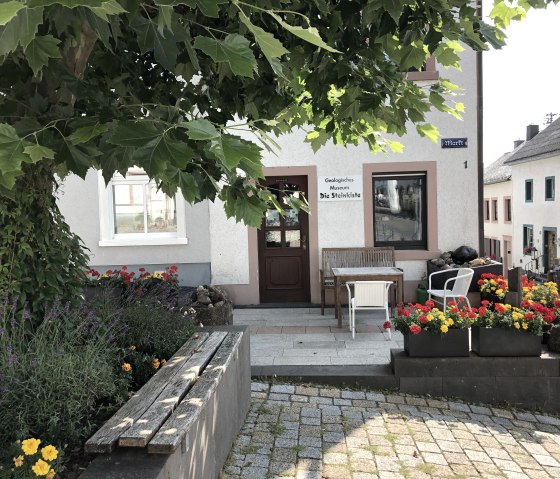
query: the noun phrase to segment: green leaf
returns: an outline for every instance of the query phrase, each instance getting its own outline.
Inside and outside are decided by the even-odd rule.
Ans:
[[[219,131],[217,130],[211,122],[205,119],[199,119],[183,124],[187,129],[187,134],[191,140],[207,140],[219,137],[220,135]]]
[[[25,50],[25,55],[29,64],[33,71],[35,76],[38,76],[42,68],[47,65],[50,58],[61,58],[62,56],[58,47],[60,41],[51,35],[46,35],[44,36],[38,36],[33,39]]]
[[[262,167],[260,163],[261,154],[260,156],[261,148],[254,143],[240,138],[236,136],[225,134],[218,138],[213,140],[210,149],[222,162],[226,168],[231,171],[238,167],[242,168],[246,171],[242,164],[250,169],[253,174],[251,177],[258,178],[262,177]]]
[[[108,22],[109,20],[108,15],[117,15],[122,13],[126,13],[126,10],[115,0],[104,1],[99,7],[90,7],[89,9],[94,13],[100,18]]]
[[[173,139],[166,134],[162,134],[139,148],[135,149],[132,155],[133,162],[144,169],[151,178],[160,175],[165,172],[168,163],[179,169],[185,168],[193,157],[193,151],[186,143]]]
[[[450,41],[446,43],[442,43],[438,46],[434,52],[434,56],[436,57],[438,62],[445,66],[459,67],[460,58],[456,53],[465,50],[458,42],[454,41]]]
[[[4,26],[0,26],[0,56],[5,55],[15,50],[19,44],[25,49],[34,38],[39,25],[43,19],[43,8],[26,8],[19,11],[16,17],[14,18]]]
[[[162,135],[163,129],[161,126],[150,121],[141,121],[135,122],[127,121],[119,122],[108,140],[109,143],[116,145],[122,146],[141,147],[153,139]]]
[[[387,11],[396,24],[398,24],[403,8],[403,3],[398,0],[382,0],[382,5],[383,9]]]
[[[36,144],[34,145],[26,146],[23,151],[31,158],[32,162],[36,162],[46,158],[50,159],[54,159],[55,153],[53,150],[47,147]]]
[[[270,33],[251,23],[248,17],[240,9],[239,13],[239,17],[242,22],[254,36],[257,43],[265,56],[273,68],[276,72],[277,65],[273,63],[275,58],[279,58],[283,55],[289,52],[278,39],[277,39]]]
[[[26,162],[30,162],[30,157],[24,153],[23,140],[18,136],[16,131],[12,126],[5,124],[0,124],[0,186],[10,189],[14,186],[16,177],[22,174],[21,167],[22,163]]]
[[[329,136],[324,130],[315,130],[307,134],[305,141],[306,143],[310,143],[313,151],[315,154],[323,146],[328,142]]]
[[[101,152],[95,148],[84,145],[72,145],[65,137],[62,148],[57,156],[57,160],[60,158],[65,166],[72,172],[84,179],[87,173],[87,172],[93,165],[93,158],[101,155]]]
[[[430,124],[421,124],[416,126],[417,131],[421,136],[426,137],[432,141],[432,142],[437,143],[440,134],[439,133],[438,129],[434,126]]]
[[[104,124],[96,123],[95,125],[82,127],[75,130],[72,134],[67,137],[68,141],[75,145],[81,143],[85,143],[107,131],[109,128],[109,124]]]
[[[406,71],[413,67],[419,69],[420,69],[426,60],[427,54],[422,45],[415,42],[405,46],[401,46],[401,52],[400,67],[401,71]]]
[[[153,50],[156,61],[165,68],[170,71],[174,70],[178,53],[178,49],[173,35],[169,35],[165,38],[158,32],[158,28],[155,22],[150,19],[137,15],[132,23],[132,28],[136,31],[137,35],[138,44],[142,52],[145,53]]]
[[[222,4],[228,3],[228,0],[184,0],[180,2],[176,0],[178,4],[179,3],[185,3],[190,6],[194,8],[196,5],[203,15],[210,17],[217,18],[219,15],[219,5]]]
[[[326,50],[330,52],[336,53],[340,53],[339,51],[331,47],[323,41],[317,29],[313,27],[305,28],[298,26],[293,26],[283,21],[281,17],[270,11],[266,12],[273,17],[281,26],[294,35],[310,43]]]
[[[5,25],[11,20],[16,17],[17,13],[25,7],[22,3],[13,0],[0,4],[0,25]]]
[[[170,31],[173,31],[172,24],[172,18],[173,8],[169,6],[159,6],[159,14],[157,18],[158,22],[158,31],[162,37],[164,34],[164,28],[166,28]]]
[[[194,41],[194,47],[202,51],[213,59],[217,63],[224,62],[228,63],[233,73],[237,75],[253,78],[253,73],[256,68],[257,64],[248,40],[242,36],[237,34],[230,34],[222,41],[213,38],[201,36],[197,36]]]

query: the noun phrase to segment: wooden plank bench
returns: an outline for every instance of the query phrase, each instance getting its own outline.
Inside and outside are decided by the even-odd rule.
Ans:
[[[395,267],[395,262],[394,247],[357,247],[355,248],[322,248],[322,267],[320,271],[321,303],[321,315],[324,315],[326,289],[334,289],[334,280],[332,268],[365,267]]]
[[[217,331],[210,333],[197,333],[179,349],[175,355],[111,418],[85,443],[86,453],[109,453],[117,448],[142,448],[149,453],[162,454],[173,454],[189,432],[189,425],[195,421],[204,403],[204,399],[210,397],[216,388],[223,372],[231,359],[243,336],[243,332],[232,332]]]

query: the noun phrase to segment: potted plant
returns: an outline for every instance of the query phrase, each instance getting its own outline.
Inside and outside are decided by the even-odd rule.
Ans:
[[[553,282],[547,282],[540,284],[530,281],[525,277],[523,277],[523,300],[530,303],[527,304],[537,303],[548,309],[553,310],[556,308],[555,304],[560,298],[557,284]],[[548,322],[543,328],[543,343],[548,344],[549,335],[552,326],[556,321]],[[554,313],[552,310],[548,317],[549,321]]]
[[[520,308],[507,304],[495,303],[493,310],[489,308],[489,302],[483,301],[471,329],[472,350],[480,356],[540,356],[541,352],[543,328],[551,319],[548,309],[537,303],[523,302]]]
[[[478,286],[481,293],[481,300],[490,302],[490,306],[496,303],[502,303],[508,291],[508,283],[504,276],[490,273],[483,273],[477,283]]]
[[[400,305],[393,320],[394,327],[404,335],[404,348],[410,357],[452,357],[469,356],[469,344],[468,329],[471,318],[477,316],[474,311],[466,307],[459,309],[453,301],[449,302],[445,312],[436,308],[433,301],[429,300],[424,304],[410,304],[406,307]]]

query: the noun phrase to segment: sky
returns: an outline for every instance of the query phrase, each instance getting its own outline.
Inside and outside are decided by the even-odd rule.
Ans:
[[[507,45],[500,50],[483,53],[484,151],[484,161],[486,165],[496,160],[504,153],[513,150],[513,140],[525,139],[527,125],[532,123],[539,125],[541,132],[544,127],[545,114],[552,112],[560,115],[560,4],[541,11],[532,10],[523,21],[510,25],[507,30]],[[493,0],[483,0],[483,15],[488,15]]]

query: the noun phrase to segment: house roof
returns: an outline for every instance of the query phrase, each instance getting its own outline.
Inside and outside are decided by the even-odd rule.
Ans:
[[[513,154],[516,151],[521,147],[519,147],[513,151],[503,154],[500,158],[489,165],[484,169],[484,184],[493,184],[511,180],[511,166],[504,164]]]
[[[506,161],[509,165],[524,162],[538,160],[558,155],[560,155],[560,118],[558,118],[542,131],[533,138],[522,144]]]

